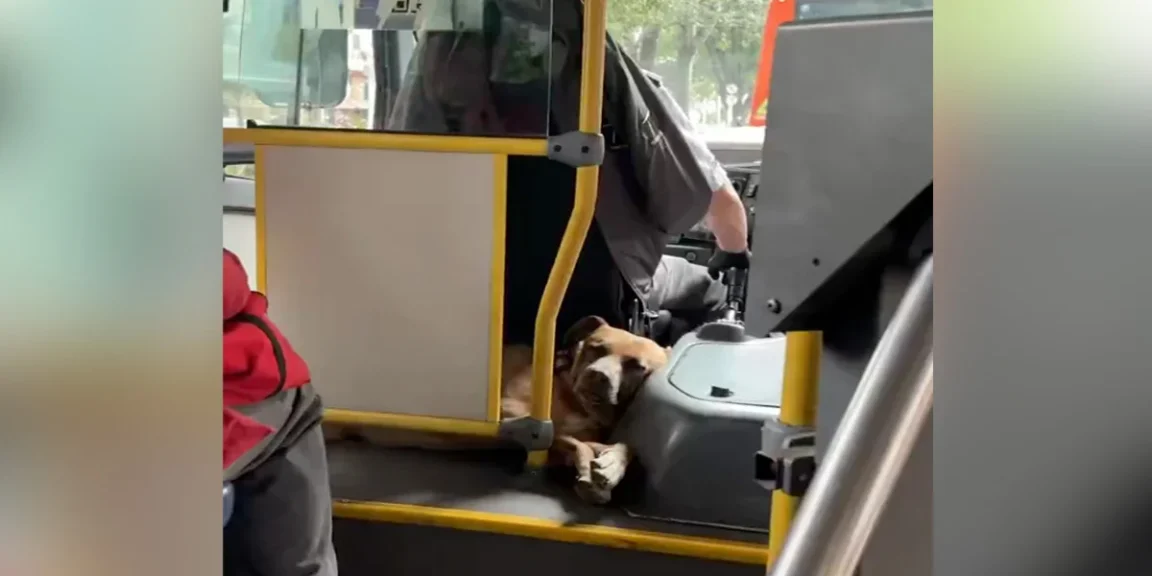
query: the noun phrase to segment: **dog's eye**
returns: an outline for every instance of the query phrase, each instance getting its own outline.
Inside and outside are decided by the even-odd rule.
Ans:
[[[633,373],[638,372],[642,373],[647,371],[647,366],[637,358],[629,357],[622,360],[622,367],[625,372]]]

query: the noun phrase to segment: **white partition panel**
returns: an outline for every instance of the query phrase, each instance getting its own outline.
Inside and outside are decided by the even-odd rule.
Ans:
[[[496,164],[505,160],[486,154],[433,153],[385,150],[266,146],[262,156],[264,237],[266,288],[271,304],[270,314],[311,367],[314,383],[329,408],[477,420],[489,419],[490,320],[493,305],[502,305],[502,298],[492,298],[503,279],[493,280],[494,194],[504,194],[494,181],[504,173]]]

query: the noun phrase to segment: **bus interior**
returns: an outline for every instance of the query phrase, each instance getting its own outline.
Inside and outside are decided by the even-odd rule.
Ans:
[[[667,574],[763,575],[779,555],[797,502],[822,475],[833,439],[850,435],[848,414],[862,407],[865,384],[888,373],[876,367],[901,358],[903,375],[931,364],[931,309],[910,328],[903,323],[917,282],[932,278],[932,21],[931,2],[771,1],[761,3],[768,65],[764,124],[752,145],[709,142],[748,209],[752,265],[731,296],[740,313],[687,334],[672,345],[668,365],[650,377],[613,435],[633,449],[640,464],[613,505],[592,506],[524,464],[532,445],[513,451],[388,449],[353,439],[332,439],[328,446],[336,547],[343,574],[437,574],[476,570],[480,559],[498,560],[503,575],[661,572]],[[538,316],[555,316],[565,293],[550,288],[565,251],[584,259],[591,241],[571,232],[582,208],[593,239],[596,227],[579,182],[528,197],[512,193],[505,183],[520,157],[545,156],[556,135],[548,130],[490,138],[456,134],[399,134],[385,129],[428,17],[417,0],[335,3],[327,24],[302,25],[296,6],[323,3],[231,1],[224,12],[225,97],[222,194],[224,246],[240,256],[255,288],[270,295],[273,317],[309,363],[326,406],[325,427],[376,426],[471,435],[500,435],[499,368],[492,355],[508,339],[506,323],[521,322],[554,347],[555,334],[542,334]],[[908,444],[912,447],[854,569],[864,576],[931,573],[931,402]],[[664,253],[703,263],[717,250],[715,237],[702,225],[670,238]],[[515,251],[526,243],[556,257],[545,268]],[[600,0],[584,0],[584,20],[603,12]],[[343,109],[354,91],[369,105],[353,112]],[[454,0],[482,12],[497,0]],[[797,422],[787,402],[808,402]],[[374,48],[368,62],[356,55],[361,42]],[[225,516],[237,504],[225,485]]]

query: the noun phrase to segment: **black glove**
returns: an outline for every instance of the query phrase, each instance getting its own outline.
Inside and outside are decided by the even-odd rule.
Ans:
[[[709,274],[713,279],[718,279],[721,273],[734,268],[742,270],[747,270],[750,266],[751,253],[747,250],[740,252],[728,252],[717,250],[707,262],[707,266]]]

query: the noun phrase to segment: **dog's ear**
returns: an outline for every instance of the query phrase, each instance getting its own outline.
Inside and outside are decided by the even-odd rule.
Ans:
[[[572,354],[568,349],[564,348],[556,351],[556,354],[554,358],[554,371],[566,371],[571,367],[572,359]]]
[[[607,322],[602,318],[598,316],[589,316],[580,320],[571,326],[565,334],[562,344],[563,348],[570,350],[590,336],[594,332],[601,327],[607,325]]]

